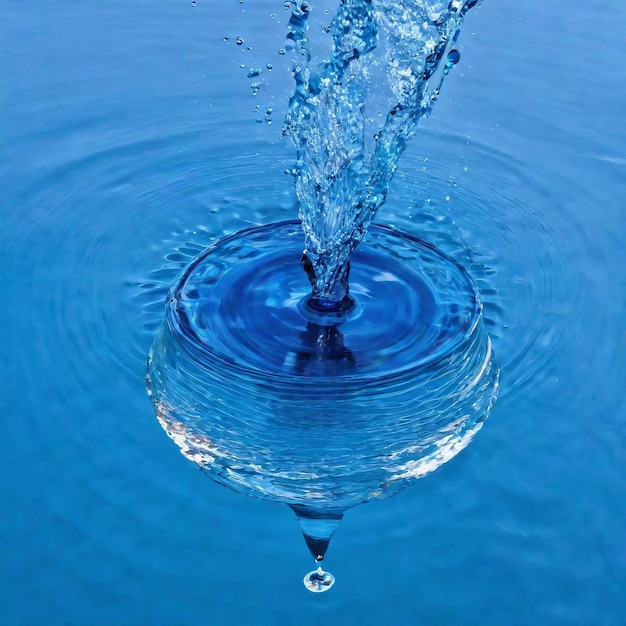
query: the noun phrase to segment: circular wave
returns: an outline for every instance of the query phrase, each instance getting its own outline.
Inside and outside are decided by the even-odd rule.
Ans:
[[[302,247],[299,222],[285,222],[247,230],[221,240],[195,259],[170,290],[165,321],[149,353],[147,383],[159,421],[187,458],[197,463],[214,479],[242,493],[285,502],[293,506],[340,510],[376,498],[390,496],[452,457],[467,445],[488,414],[496,397],[498,372],[491,343],[482,325],[482,305],[473,279],[455,260],[415,237],[385,227],[374,227],[351,261],[351,291],[359,306],[347,321],[336,326],[322,326],[302,315],[298,305],[310,287],[298,262]]]

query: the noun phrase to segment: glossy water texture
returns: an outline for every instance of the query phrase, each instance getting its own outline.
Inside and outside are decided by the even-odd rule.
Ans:
[[[186,3],[114,0],[109,3],[4,3],[0,31],[0,76],[0,242],[3,447],[0,453],[0,612],[2,624],[255,625],[296,624],[622,625],[625,613],[626,448],[624,231],[626,70],[619,57],[626,30],[626,7],[623,2],[580,3],[565,10],[562,1],[488,2],[468,14],[457,46],[463,57],[450,73],[434,110],[407,149],[377,220],[431,243],[467,268],[483,295],[485,322],[502,370],[498,401],[478,436],[460,455],[394,497],[349,509],[338,526],[327,559],[337,581],[330,593],[312,595],[302,586],[303,573],[314,568],[289,507],[241,495],[214,483],[179,453],[156,421],[144,388],[145,357],[163,318],[163,300],[182,268],[216,240],[244,229],[295,218],[297,204],[289,171],[294,165],[293,145],[281,136],[282,116],[293,89],[288,54],[282,55],[289,12],[266,0]]]
[[[429,114],[439,95],[443,79],[461,56],[455,47],[465,15],[477,0],[414,1],[348,0],[339,3],[336,13],[321,32],[327,33],[332,43],[317,40],[308,22],[318,9],[306,0],[291,0],[292,13],[288,25],[288,44],[295,52],[293,71],[296,88],[289,105],[285,130],[289,133],[297,149],[297,166],[293,170],[300,217],[305,235],[306,254],[314,300],[341,303],[348,289],[348,258],[365,234],[379,207],[385,202],[392,179],[408,143],[415,134],[419,120]],[[317,66],[311,58],[328,45],[330,51]]]
[[[498,375],[491,343],[483,327],[482,306],[475,283],[459,264],[422,241],[389,229],[374,227],[351,261],[353,292],[358,299],[357,308],[343,324],[323,326],[307,319],[298,306],[309,297],[307,281],[298,263],[302,243],[299,222],[285,222],[248,230],[218,242],[189,266],[169,292],[165,325],[157,334],[148,363],[148,387],[160,423],[184,454],[217,481],[243,493],[288,504],[304,519],[337,519],[347,507],[391,495],[438,467],[463,449],[483,423],[496,398]],[[314,556],[324,556],[325,549],[313,548]]]

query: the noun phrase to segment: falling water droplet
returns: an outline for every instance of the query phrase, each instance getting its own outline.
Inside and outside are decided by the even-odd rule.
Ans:
[[[244,41],[241,37],[237,37],[236,41],[237,45],[241,45],[240,46],[244,43]]]
[[[247,74],[247,77],[250,78],[256,77],[260,75],[261,73],[261,69],[259,68],[250,68]]]
[[[324,571],[320,566],[318,569],[312,571],[305,575],[303,580],[304,584],[308,590],[314,593],[320,593],[328,590],[335,584],[335,577],[329,572]]]

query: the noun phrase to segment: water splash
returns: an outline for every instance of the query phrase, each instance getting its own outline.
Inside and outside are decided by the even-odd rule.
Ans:
[[[461,56],[454,48],[466,13],[477,0],[398,0],[342,0],[335,17],[325,30],[332,39],[331,51],[327,61],[313,67],[308,21],[313,8],[307,0],[291,0],[288,40],[296,55],[293,71],[295,87],[286,118],[285,132],[290,135],[297,149],[295,184],[306,247],[303,260],[312,288],[312,301],[328,307],[342,302],[348,293],[349,257],[364,236],[379,207],[385,202],[391,181],[408,142],[414,136],[419,120],[429,114],[439,95],[442,81]]]
[[[328,59],[314,69],[308,36],[308,19],[313,7],[305,0],[291,0],[288,42],[297,59],[293,73],[297,87],[289,104],[285,128],[297,147],[295,182],[306,248],[301,258],[310,286],[296,263],[302,249],[299,225],[290,221],[245,230],[221,240],[196,257],[177,279],[169,292],[165,323],[154,340],[148,361],[147,384],[159,422],[185,455],[217,481],[240,492],[285,503],[296,513],[306,543],[317,564],[324,559],[333,533],[345,510],[360,503],[391,496],[450,459],[469,443],[487,417],[497,395],[499,374],[490,340],[484,328],[482,304],[475,281],[457,261],[420,239],[385,227],[371,227],[367,242],[355,252],[386,196],[398,163],[420,120],[432,110],[444,78],[461,57],[454,47],[464,16],[475,1],[385,3],[381,0],[343,0],[327,31],[333,41]],[[303,578],[308,589],[319,593],[332,587],[335,577],[318,567]],[[255,79],[263,70],[251,67],[247,77]]]
[[[488,415],[498,391],[498,371],[491,343],[483,325],[482,306],[475,282],[460,264],[422,240],[391,229],[373,225],[367,240],[352,256],[352,287],[360,305],[341,325],[315,323],[302,314],[301,304],[308,294],[306,279],[297,264],[301,241],[300,225],[294,221],[250,229],[225,238],[204,251],[182,272],[169,292],[165,323],[152,344],[146,379],[160,424],[185,455],[218,482],[244,494],[285,503],[295,512],[309,550],[316,561],[323,560],[333,533],[346,508],[391,496],[452,458],[470,442]]]

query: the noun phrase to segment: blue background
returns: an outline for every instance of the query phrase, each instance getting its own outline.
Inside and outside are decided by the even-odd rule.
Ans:
[[[626,5],[618,0],[571,4],[551,0],[508,3],[491,1],[468,15],[461,40],[462,58],[446,81],[439,104],[408,152],[378,221],[405,227],[450,248],[460,245],[484,291],[487,315],[502,370],[502,397],[473,444],[454,460],[393,499],[351,509],[337,530],[326,560],[338,583],[323,597],[307,593],[300,579],[312,566],[293,514],[283,505],[246,498],[211,482],[178,453],[156,422],[143,385],[145,357],[161,315],[163,291],[190,256],[225,232],[297,215],[291,179],[282,171],[294,162],[293,147],[279,133],[291,88],[288,59],[276,53],[285,41],[286,19],[282,1],[137,1],[27,3],[4,0],[0,25],[0,311],[2,448],[0,454],[0,621],[6,625],[351,624],[437,625],[626,624],[626,477],[625,322],[626,72],[623,61]],[[249,68],[263,68],[256,97],[245,74]]]

